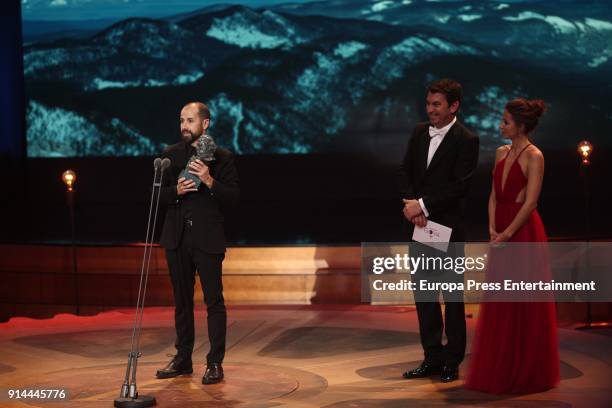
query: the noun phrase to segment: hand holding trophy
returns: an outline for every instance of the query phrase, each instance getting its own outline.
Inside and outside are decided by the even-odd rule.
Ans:
[[[206,166],[210,167],[211,163],[215,160],[214,154],[217,148],[217,147],[214,141],[209,135],[204,134],[196,141],[196,154],[190,158],[185,168],[180,172],[179,178],[184,178],[188,180],[192,180],[195,184],[195,188],[198,189],[202,181],[199,177],[189,171],[191,163],[192,163],[196,160],[202,161]]]

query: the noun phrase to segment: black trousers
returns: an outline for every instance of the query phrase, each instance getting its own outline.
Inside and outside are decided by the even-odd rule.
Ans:
[[[225,353],[227,315],[222,290],[222,264],[225,254],[207,254],[194,246],[192,228],[186,223],[181,243],[176,250],[166,250],[166,254],[172,283],[175,302],[175,317],[176,339],[175,346],[180,357],[190,359],[193,351],[195,338],[194,319],[194,296],[195,274],[197,269],[203,290],[204,300],[207,307],[207,319],[210,350],[206,358],[208,363],[219,363],[223,361]]]
[[[466,330],[465,309],[463,301],[463,291],[429,290],[415,290],[414,294],[419,324],[420,337],[426,361],[434,365],[446,365],[450,367],[457,367],[464,360],[466,345]],[[457,284],[464,281],[463,275],[452,271],[430,270],[424,271],[418,271],[411,277],[419,289],[422,279],[430,283],[453,283]],[[418,254],[427,257],[464,257],[463,245],[451,243],[449,247],[448,253],[444,254],[430,247],[413,242],[410,247],[418,250]],[[440,291],[444,300],[445,306],[444,321],[442,316],[441,305],[439,301]],[[442,345],[442,334],[444,330],[447,341],[446,345]]]

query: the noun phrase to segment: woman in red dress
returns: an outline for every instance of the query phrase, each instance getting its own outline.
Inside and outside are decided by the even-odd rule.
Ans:
[[[486,302],[481,305],[465,388],[496,394],[541,392],[557,386],[559,380],[559,358],[557,336],[555,303],[550,302]],[[511,140],[511,144],[498,148],[493,173],[493,183],[488,206],[490,235],[492,243],[513,242],[546,242],[548,237],[536,208],[542,184],[544,169],[544,158],[541,151],[529,141],[529,133],[537,126],[538,120],[545,110],[545,103],[540,100],[515,99],[507,103],[500,127],[503,136]]]

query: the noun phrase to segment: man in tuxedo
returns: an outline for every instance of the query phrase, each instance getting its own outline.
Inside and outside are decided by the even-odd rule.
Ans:
[[[222,210],[226,207],[236,205],[239,199],[238,177],[232,153],[224,148],[216,148],[213,161],[206,163],[198,159],[190,164],[188,171],[202,181],[199,186],[192,180],[179,176],[191,157],[196,155],[196,141],[206,133],[210,123],[210,113],[208,107],[200,102],[192,102],[183,107],[180,114],[181,141],[167,148],[161,156],[171,160],[171,165],[164,174],[160,200],[167,209],[160,242],[165,249],[175,300],[176,355],[165,367],[157,371],[157,378],[170,378],[193,372],[191,358],[194,346],[194,309],[193,300],[196,269],[199,275],[207,309],[208,334],[210,346],[205,373],[202,380],[203,384],[219,383],[223,378],[222,362],[225,352],[227,318],[222,289],[222,263],[225,251],[224,216]]]
[[[457,120],[456,116],[461,104],[462,86],[458,82],[448,79],[440,79],[429,84],[426,99],[427,114],[430,122],[417,124],[409,141],[399,174],[399,185],[404,204],[403,214],[408,223],[407,237],[411,238],[415,227],[426,227],[429,220],[452,228],[451,242],[465,241],[463,208],[465,204],[468,186],[478,162],[479,138]],[[466,344],[466,324],[462,292],[443,292],[445,303],[445,322],[443,322],[438,290],[427,291],[415,290],[414,294],[418,317],[421,341],[424,351],[425,359],[419,367],[404,373],[404,378],[422,378],[438,373],[443,383],[458,379],[458,368],[464,357]],[[412,276],[418,288],[421,280],[433,281],[462,282],[464,276],[453,271],[420,270]],[[416,256],[464,256],[463,245],[451,243],[446,254],[421,244],[411,243],[411,250],[417,252]],[[442,336],[443,328],[447,339],[447,344],[442,346]]]

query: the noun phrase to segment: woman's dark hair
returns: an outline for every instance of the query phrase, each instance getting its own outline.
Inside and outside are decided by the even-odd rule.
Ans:
[[[523,98],[517,98],[507,103],[505,107],[506,111],[510,114],[517,125],[524,125],[525,134],[531,132],[538,124],[539,119],[546,110],[546,105],[544,101],[540,99],[534,99],[530,100]]]

